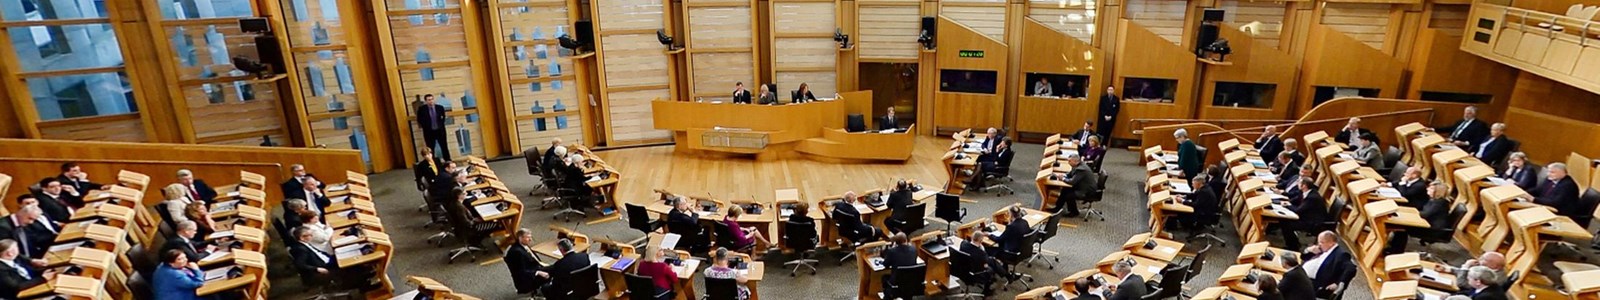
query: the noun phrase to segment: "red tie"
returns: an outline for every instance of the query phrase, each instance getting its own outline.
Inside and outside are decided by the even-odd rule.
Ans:
[[[193,185],[192,184],[188,186],[191,192],[192,199],[197,200],[201,200],[200,195]]]

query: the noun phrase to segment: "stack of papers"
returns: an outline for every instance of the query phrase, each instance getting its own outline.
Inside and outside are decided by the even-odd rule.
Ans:
[[[662,239],[660,243],[660,249],[675,249],[676,244],[678,243],[681,238],[681,236],[677,234],[667,233]]]
[[[333,245],[343,245],[352,243],[357,241],[361,238],[358,236],[344,235],[346,236],[341,236],[332,242]]]
[[[1173,182],[1169,182],[1172,188],[1172,192],[1182,194],[1188,194],[1193,193],[1193,189],[1189,184],[1185,183]]]
[[[1514,183],[1508,180],[1496,177],[1489,177],[1488,180],[1492,183],[1497,186],[1501,186],[1514,184]]]
[[[216,239],[224,237],[230,237],[234,235],[233,231],[229,230],[225,231],[217,231],[207,236],[207,239]]]
[[[1028,214],[1022,218],[1031,223],[1036,223],[1042,221],[1045,217],[1044,215],[1032,214]]]
[[[786,218],[794,214],[794,210],[792,209],[787,208],[784,208],[780,209],[780,217]]]
[[[341,191],[346,189],[349,187],[345,184],[339,184],[331,186],[330,186],[325,189],[326,191],[330,192],[337,191]]]
[[[336,258],[341,260],[361,256],[361,250],[364,245],[360,244],[353,244],[340,247],[335,249]]]
[[[1401,198],[1403,197],[1399,191],[1391,187],[1381,187],[1376,190],[1376,192],[1378,195],[1389,198]]]
[[[589,258],[592,263],[599,266],[604,266],[616,259],[606,256],[605,256],[600,253],[589,253]]]
[[[226,256],[231,253],[227,251],[217,251],[209,254],[205,257],[200,260],[202,262],[208,262],[217,260]]]
[[[218,268],[210,270],[204,272],[203,280],[207,282],[220,279],[224,279],[228,272],[233,268],[227,267],[222,268]]]
[[[474,210],[478,213],[480,217],[484,217],[496,215],[502,212],[497,206],[498,203],[488,203],[474,206]]]
[[[66,243],[62,244],[54,245],[48,249],[47,253],[50,253],[70,250],[78,247],[81,243]]]

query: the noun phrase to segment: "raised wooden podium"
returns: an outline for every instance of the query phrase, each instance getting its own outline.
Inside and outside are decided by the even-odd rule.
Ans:
[[[860,114],[867,129],[874,129],[871,91],[841,92],[839,99],[787,105],[759,105],[661,100],[652,101],[654,128],[673,131],[678,153],[751,155],[762,160],[791,157],[803,154],[829,158],[857,160],[889,160],[904,161],[910,158],[914,136],[911,130],[893,133],[863,132],[846,132],[846,118],[852,114]]]

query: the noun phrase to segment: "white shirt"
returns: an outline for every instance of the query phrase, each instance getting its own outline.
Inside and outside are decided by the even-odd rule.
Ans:
[[[324,252],[314,245],[307,243],[303,243],[312,249],[314,254],[324,263],[330,263],[332,262],[328,256]]]
[[[1478,150],[1473,156],[1480,158],[1484,158],[1486,151],[1492,143],[1496,142],[1499,139],[1495,137],[1491,137],[1478,146]]]
[[[15,261],[10,259],[0,259],[0,261],[10,266],[15,269],[17,273],[27,280],[31,280],[30,274],[21,266],[15,263]]]
[[[1321,254],[1305,262],[1302,267],[1310,278],[1315,279],[1318,277],[1318,272],[1324,261],[1333,250],[1337,249],[1337,244],[1334,247],[1322,252]]]

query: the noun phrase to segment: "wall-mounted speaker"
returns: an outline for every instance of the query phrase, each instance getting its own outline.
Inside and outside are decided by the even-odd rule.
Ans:
[[[1202,18],[1198,33],[1195,53],[1198,55],[1204,55],[1204,49],[1213,43],[1218,37],[1218,23],[1222,22],[1225,17],[1226,11],[1222,9],[1205,9]]]
[[[243,18],[238,20],[238,24],[242,32],[249,33],[254,33],[263,34],[272,32],[269,22],[266,18]]]
[[[1204,9],[1202,21],[1205,22],[1219,22],[1223,21],[1225,17],[1226,11],[1222,9]]]
[[[594,45],[594,30],[592,21],[588,20],[580,20],[575,22],[574,29],[579,43],[585,45]]]
[[[277,38],[273,35],[258,35],[254,37],[257,53],[261,63],[271,67],[271,73],[276,74],[282,74],[286,72],[286,67],[283,55],[283,49],[281,48]]]
[[[926,16],[921,18],[921,34],[919,35],[918,42],[922,44],[927,49],[934,49],[936,44],[937,28],[937,21],[936,17],[930,17]]]

